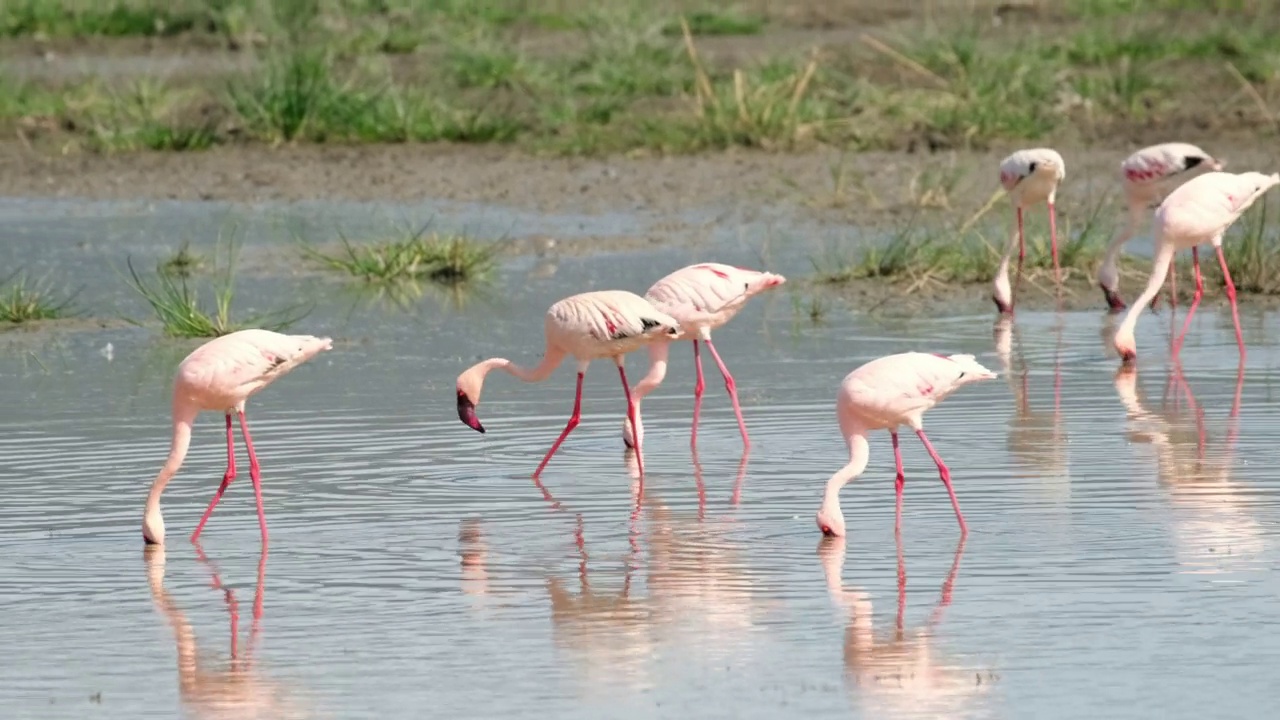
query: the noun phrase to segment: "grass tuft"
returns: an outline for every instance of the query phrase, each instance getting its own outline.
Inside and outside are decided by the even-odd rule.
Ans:
[[[244,329],[255,328],[281,331],[301,320],[308,313],[297,306],[251,316],[241,321],[232,320],[231,308],[234,297],[234,257],[230,254],[221,278],[215,282],[213,308],[209,311],[200,303],[198,293],[189,286],[186,278],[157,271],[153,279],[149,281],[143,279],[127,259],[130,276],[129,284],[151,307],[167,336],[181,338],[214,338]],[[131,324],[142,325],[139,321],[126,318]]]
[[[684,17],[690,33],[696,36],[739,36],[760,34],[767,23],[763,17],[716,11],[697,11],[690,13]],[[683,32],[680,22],[670,22],[663,27],[663,35],[680,37]]]
[[[191,250],[189,241],[185,241],[174,253],[157,265],[157,273],[164,276],[183,278],[189,277],[205,265],[206,259],[200,254]]]
[[[369,283],[391,283],[408,280],[426,279],[441,284],[459,284],[481,279],[491,271],[495,262],[496,251],[492,245],[461,236],[424,235],[421,230],[404,239],[361,245],[354,244],[342,235],[342,251],[329,253],[304,245],[304,254],[331,269],[339,270]]]
[[[73,314],[72,307],[73,296],[63,297],[44,282],[30,280],[21,270],[0,281],[0,322],[16,324],[33,321],[63,318]]]

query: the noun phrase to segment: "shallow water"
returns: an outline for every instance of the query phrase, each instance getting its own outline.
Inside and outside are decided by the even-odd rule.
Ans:
[[[304,298],[316,306],[297,331],[333,335],[336,347],[254,398],[248,415],[262,462],[271,551],[263,557],[245,466],[195,548],[186,540],[223,471],[222,423],[214,414],[201,418],[187,463],[164,497],[169,546],[144,554],[138,528],[147,486],[168,451],[167,391],[174,366],[195,343],[160,340],[153,327],[0,334],[0,641],[6,649],[0,703],[10,718],[326,717],[338,718],[461,717],[1036,717],[1261,717],[1275,702],[1278,496],[1275,314],[1244,313],[1249,355],[1237,396],[1237,356],[1228,313],[1202,309],[1176,369],[1167,363],[1168,312],[1142,318],[1138,374],[1117,376],[1103,312],[1022,312],[1011,326],[987,314],[911,320],[835,311],[818,327],[793,311],[789,286],[755,300],[716,340],[738,380],[754,447],[744,465],[737,427],[711,362],[696,463],[690,453],[691,351],[676,347],[667,382],[645,402],[645,500],[636,510],[632,469],[620,440],[623,405],[614,369],[598,362],[588,376],[583,420],[536,486],[528,477],[571,409],[571,369],[538,386],[493,375],[479,412],[490,432],[476,434],[456,421],[451,387],[458,371],[494,353],[533,363],[541,350],[541,310],[567,293],[590,288],[643,289],[668,270],[704,257],[804,276],[807,253],[770,244],[767,226],[719,232],[694,251],[668,246],[641,253],[521,256],[506,263],[487,298],[428,292],[402,309],[287,262],[291,232],[325,240],[337,214],[357,225],[396,212],[417,221],[450,208],[264,207],[0,201],[0,267],[13,261],[81,283],[80,304],[100,315],[144,315],[117,274],[126,253],[147,268],[184,237],[205,248],[232,224],[247,237],[241,298],[259,309]],[[893,540],[892,459],[887,436],[873,437],[869,472],[841,493],[850,537],[821,541],[813,521],[825,479],[847,459],[832,412],[838,381],[864,360],[906,349],[974,353],[1002,378],[965,388],[927,415],[926,429],[952,470],[971,533],[963,546],[935,469],[914,438],[904,437],[907,489],[901,548]],[[569,235],[644,233],[652,218],[521,218],[494,208],[454,222]],[[628,361],[633,381],[646,366],[640,354]]]

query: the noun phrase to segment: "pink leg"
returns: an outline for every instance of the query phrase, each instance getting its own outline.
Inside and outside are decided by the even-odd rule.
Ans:
[[[1048,202],[1049,219],[1051,234],[1051,249],[1055,274],[1055,281],[1060,283],[1061,278],[1058,253],[1056,239],[1056,216],[1055,207],[1053,202]]]
[[[1182,333],[1178,337],[1174,345],[1173,354],[1178,353],[1189,329],[1194,314],[1201,300],[1203,292],[1203,283],[1198,260],[1198,248],[1194,247],[1192,249],[1194,274],[1196,287],[1192,302],[1188,309],[1188,314],[1184,322]]]
[[[636,408],[626,376],[625,371],[619,358],[618,369],[627,404],[627,415],[633,427],[638,427],[636,420]],[[640,485],[639,492],[642,497],[643,494],[643,480],[644,474],[642,453],[640,443],[640,438],[636,437],[637,441],[635,449],[636,457],[640,478]]]
[[[1231,303],[1234,327],[1237,339],[1240,356],[1242,361],[1246,354],[1238,313],[1236,289],[1229,272],[1222,248],[1220,245],[1217,249],[1217,253],[1226,286],[1226,292]]]
[[[951,482],[949,470],[931,444],[923,430],[921,429],[916,432],[939,470],[940,476],[948,492],[961,529],[962,536],[967,535],[967,526],[959,507]]]
[[[740,430],[745,448],[750,449],[750,443],[736,389],[736,383],[725,364],[722,360],[711,341],[707,339],[706,343],[725,380],[726,389],[730,397]]]
[[[900,533],[901,525],[901,519],[905,478],[905,474],[899,444],[899,438],[896,430],[891,430],[890,432],[894,454],[896,471],[895,484],[895,492],[896,498],[895,509],[895,533]]]
[[[199,535],[230,483],[236,476],[231,414],[227,413],[226,418],[226,428],[228,455],[228,464],[223,480],[198,524],[190,539],[193,543],[198,542]]]
[[[551,458],[569,434],[580,423],[580,411],[584,373],[579,371],[577,378],[575,401],[572,414],[564,429],[536,469],[533,478],[537,479]],[[635,427],[633,419],[633,427]]]
[[[1169,301],[1171,310],[1176,309],[1177,299],[1176,266],[1176,262],[1171,259],[1170,264],[1169,281],[1170,291]]]
[[[691,441],[691,447],[696,445],[696,436],[701,404],[705,388],[705,384],[700,354],[699,340],[694,340],[693,345],[696,375],[695,394],[695,401],[692,428]]]
[[[239,411],[239,422],[246,445],[250,461],[250,475],[254,489],[263,547],[268,546],[268,534],[261,490],[261,484],[260,469],[244,412]]]
[[[1015,281],[1020,280],[1022,273],[1025,255],[1025,242],[1024,235],[1023,212],[1021,206],[1016,209],[1017,219],[1017,224],[1019,236],[1019,251],[1017,271]]]

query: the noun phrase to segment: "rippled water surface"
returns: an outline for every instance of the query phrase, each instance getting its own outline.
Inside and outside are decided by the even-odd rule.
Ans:
[[[585,256],[521,255],[503,264],[495,291],[459,297],[428,291],[404,308],[295,267],[284,227],[318,235],[321,209],[274,210],[190,205],[131,205],[1,202],[0,267],[16,259],[84,286],[78,301],[99,316],[145,315],[118,275],[126,252],[146,268],[183,237],[207,244],[232,220],[248,230],[240,299],[259,309],[302,297],[317,303],[298,331],[333,335],[336,346],[251,400],[249,418],[262,462],[271,551],[263,555],[245,466],[195,548],[187,539],[224,469],[221,418],[202,415],[188,461],[163,498],[169,545],[144,554],[139,529],[146,490],[168,451],[168,387],[176,364],[193,346],[135,327],[0,335],[0,669],[4,718],[828,717],[891,718],[1263,717],[1273,710],[1280,635],[1276,627],[1278,476],[1275,315],[1245,311],[1248,363],[1239,375],[1229,315],[1207,306],[1195,322],[1179,368],[1167,362],[1168,312],[1141,320],[1139,372],[1117,376],[1103,312],[1020,312],[1016,324],[997,324],[990,313],[914,320],[834,310],[816,327],[790,298],[808,268],[805,256],[729,231],[697,247]],[[646,491],[637,509],[633,468],[621,445],[622,396],[612,367],[598,362],[588,376],[583,421],[535,487],[529,476],[572,407],[570,365],[540,386],[492,375],[480,409],[487,435],[464,428],[454,414],[453,378],[479,357],[537,361],[544,307],[573,291],[617,287],[640,291],[669,270],[705,257],[788,272],[797,282],[756,300],[716,338],[738,380],[754,448],[746,459],[722,385],[711,362],[697,458],[688,447],[693,378],[691,348],[678,345],[667,381],[646,403]],[[893,537],[893,461],[886,435],[873,436],[869,471],[841,493],[850,535],[844,542],[821,541],[813,521],[825,480],[848,459],[834,421],[834,392],[844,374],[871,357],[910,349],[973,353],[1002,378],[965,388],[927,415],[925,427],[952,471],[971,532],[963,545],[936,470],[914,437],[904,436],[907,492],[901,545]],[[589,236],[601,224],[642,221],[548,218],[543,225]],[[634,379],[646,366],[642,353],[628,361]],[[500,213],[471,220],[510,227]]]

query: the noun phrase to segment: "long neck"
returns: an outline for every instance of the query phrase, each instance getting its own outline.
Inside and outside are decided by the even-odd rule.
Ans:
[[[1106,251],[1103,262],[1098,273],[1100,281],[1110,289],[1114,289],[1118,281],[1116,266],[1121,249],[1137,231],[1145,215],[1145,207],[1132,205],[1125,224],[1113,238]]]
[[[841,488],[864,471],[868,463],[869,455],[869,445],[864,431],[856,430],[848,435],[847,441],[849,446],[850,458],[849,462],[828,480],[824,496],[824,506],[833,508],[839,505],[838,495]]]
[[[1151,301],[1158,293],[1165,280],[1176,249],[1172,242],[1163,242],[1157,237],[1158,246],[1148,284],[1142,295],[1133,303],[1117,331],[1117,336],[1131,338],[1139,314],[1148,307]]]
[[[664,340],[655,340],[649,344],[650,367],[647,373],[635,386],[632,390],[632,395],[637,404],[645,396],[654,390],[664,380],[667,370],[670,343]]]
[[[160,498],[167,484],[181,467],[189,448],[192,427],[196,414],[194,410],[175,404],[171,445],[169,456],[153,483],[146,502],[146,511],[148,515],[158,511]]]
[[[504,358],[493,358],[483,361],[476,366],[482,379],[491,371],[501,369],[524,382],[534,383],[546,380],[562,362],[566,353],[558,348],[548,346],[540,363],[532,369],[526,368]]]

